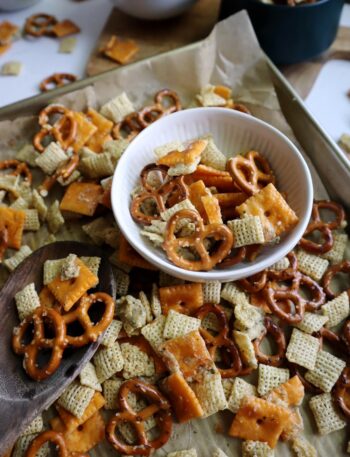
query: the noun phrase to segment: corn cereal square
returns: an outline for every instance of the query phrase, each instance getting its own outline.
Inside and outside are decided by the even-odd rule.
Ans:
[[[15,300],[19,317],[21,321],[27,317],[27,316],[31,315],[36,308],[40,307],[40,302],[39,297],[36,291],[34,283],[30,283],[20,291],[15,294]]]
[[[321,435],[325,435],[341,429],[345,427],[346,423],[338,414],[336,410],[330,393],[325,393],[312,397],[309,403],[310,407],[315,419],[318,430]]]
[[[221,375],[218,373],[206,373],[201,381],[202,382],[194,383],[191,386],[197,397],[202,408],[204,412],[203,417],[207,417],[227,408],[227,403],[224,390],[222,384]]]
[[[140,376],[153,376],[155,373],[155,368],[154,363],[152,358],[138,347],[132,344],[128,343],[123,343],[120,345],[124,361],[123,374],[123,378],[128,379]]]
[[[188,316],[170,309],[166,320],[163,335],[165,339],[175,338],[179,336],[183,336],[192,331],[198,330],[201,324],[200,319]]]
[[[319,339],[314,337],[295,328],[294,328],[288,345],[286,353],[286,357],[289,362],[295,363],[308,369],[312,371],[315,367],[318,353],[320,348],[320,344]]]
[[[235,413],[239,410],[242,401],[244,397],[249,396],[256,396],[257,392],[256,387],[241,378],[237,377],[233,379],[232,388],[230,395],[228,399],[228,408],[231,412]]]
[[[131,113],[135,111],[135,109],[132,103],[125,92],[122,93],[105,104],[102,107],[100,111],[101,114],[111,120],[115,123],[121,122],[124,118],[126,116]]]
[[[286,382],[289,378],[289,370],[287,369],[270,366],[262,364],[259,364],[258,394],[265,395],[273,389]]]
[[[95,392],[94,389],[80,385],[78,382],[72,382],[64,391],[57,401],[58,405],[62,406],[65,410],[69,412],[78,418],[81,418],[93,397]]]
[[[243,441],[242,444],[242,457],[274,457],[275,454],[273,448],[272,450],[266,442],[258,441]]]
[[[234,247],[238,248],[243,246],[255,244],[262,244],[265,242],[263,228],[260,218],[257,216],[247,216],[241,219],[235,219],[227,222],[228,227],[230,228],[233,233],[234,237]]]
[[[315,366],[313,370],[307,371],[305,375],[305,379],[325,392],[330,392],[341,374],[342,371],[346,365],[344,361],[327,352],[321,349],[318,353]]]
[[[94,364],[96,369],[96,373],[99,381],[101,383],[110,378],[116,373],[121,371],[124,365],[124,361],[120,346],[117,341],[113,346],[101,349],[96,353],[93,359]]]
[[[328,320],[325,327],[333,327],[337,325],[347,318],[350,315],[349,297],[348,293],[345,291],[339,295],[334,299],[326,303],[321,307],[323,315],[328,317]]]
[[[298,268],[301,272],[309,276],[315,280],[320,281],[328,267],[329,263],[328,260],[322,258],[313,254],[310,254],[300,249],[297,252]]]

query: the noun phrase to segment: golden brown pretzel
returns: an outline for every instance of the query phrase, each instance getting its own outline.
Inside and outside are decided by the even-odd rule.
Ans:
[[[164,116],[163,106],[155,104],[157,105],[147,106],[141,109],[138,113],[139,117],[139,121],[142,127],[145,128],[160,118]]]
[[[164,89],[162,90],[161,90],[156,93],[154,98],[156,105],[161,107],[163,111],[164,114],[168,114],[181,110],[182,108],[179,98],[179,97],[176,92],[168,89]],[[168,106],[164,103],[166,99],[170,99],[171,103]]]
[[[163,245],[169,259],[178,267],[194,271],[207,271],[213,268],[225,258],[232,249],[233,241],[233,235],[231,230],[223,224],[210,224],[205,226],[201,217],[196,211],[185,209],[174,214],[167,223],[165,238]],[[181,237],[176,237],[176,229],[178,221],[182,219],[188,219],[196,225],[192,235]],[[193,248],[198,254],[200,260],[190,260],[184,258],[178,250],[189,247]],[[218,242],[213,252],[209,252],[205,246],[204,242],[206,238],[211,238]]]
[[[266,285],[268,276],[268,271],[265,270],[261,272],[251,276],[247,278],[242,279],[238,281],[239,285],[245,290],[250,293],[256,293],[262,290],[263,290]]]
[[[54,126],[55,123],[52,124],[50,121],[50,116],[58,115],[62,116],[67,114],[72,111],[70,110],[63,105],[57,104],[50,104],[41,110],[38,117],[38,122],[41,127]]]
[[[57,22],[56,18],[51,15],[43,13],[39,13],[31,16],[26,19],[25,25],[24,29],[26,34],[31,35],[37,37],[44,35],[50,35],[52,26],[56,24]]]
[[[8,160],[0,161],[0,170],[14,169],[13,170],[11,174],[15,176],[23,176],[25,181],[29,183],[30,185],[32,182],[32,174],[27,164],[18,160],[14,159],[12,159]]]
[[[68,457],[69,453],[67,449],[65,440],[62,434],[53,430],[46,430],[35,437],[29,446],[25,454],[25,457],[36,457],[38,454],[38,452],[44,444],[49,442],[54,444],[59,457]]]
[[[202,327],[200,328],[200,332],[205,342],[209,352],[214,362],[216,359],[216,354],[219,350],[222,358],[222,361],[225,367],[218,366],[219,372],[223,378],[229,378],[234,377],[240,374],[242,369],[242,364],[239,352],[234,342],[228,337],[229,331],[229,325],[224,311],[219,305],[205,304],[194,313],[194,316],[202,320],[209,314],[212,313],[216,316],[220,329],[216,335],[211,334],[209,331]]]
[[[121,385],[118,394],[118,403],[120,408],[119,412],[115,413],[109,421],[106,428],[106,438],[112,445],[117,452],[126,455],[136,455],[149,456],[154,450],[159,448],[165,444],[170,438],[172,427],[172,419],[169,401],[154,387],[138,379],[133,379],[125,382]],[[136,444],[128,444],[122,441],[116,435],[116,430],[118,425],[127,422],[131,424],[136,433],[138,441]],[[128,402],[128,398],[129,392],[147,398],[148,405],[140,411],[134,411]],[[150,416],[154,416],[159,430],[159,436],[155,439],[149,440],[146,434],[145,427],[145,422]]]
[[[83,335],[75,336],[66,335],[66,341],[70,346],[81,347],[91,342],[95,342],[103,331],[107,329],[113,318],[115,307],[114,299],[108,294],[100,292],[97,292],[92,294],[83,296],[73,311],[63,315],[63,319],[66,326],[67,326],[73,322],[79,322],[84,331]],[[90,319],[89,310],[96,302],[100,302],[104,303],[105,307],[103,314],[98,322],[94,322]]]
[[[350,419],[350,367],[346,367],[343,371],[337,382],[333,392],[333,395],[335,402],[346,416]]]
[[[153,221],[151,220],[160,219],[160,213],[166,210],[166,205],[168,197],[171,195],[173,196],[173,204],[177,203],[188,197],[188,190],[183,176],[173,178],[168,181],[167,167],[162,165],[150,164],[143,168],[140,175],[141,181],[144,191],[134,197],[131,204],[131,214],[134,220],[140,223],[148,225]],[[153,215],[145,214],[142,210],[142,205],[146,200],[151,200],[156,204],[157,214]],[[159,173],[163,183],[158,186],[151,185],[148,180],[149,176],[155,172]]]
[[[54,88],[63,86],[70,83],[74,82],[78,79],[77,78],[74,74],[66,73],[54,73],[48,77],[43,80],[39,85],[40,91],[45,92],[54,89]],[[48,87],[53,84],[53,87]]]
[[[250,195],[257,193],[261,188],[270,183],[274,183],[275,179],[274,175],[267,160],[257,151],[251,151],[246,154],[246,157],[239,155],[228,160],[227,165],[227,170],[230,174],[232,178],[242,191]]]
[[[62,148],[66,149],[72,144],[76,137],[77,131],[77,122],[72,111],[68,111],[57,121],[51,126],[46,126],[41,129],[34,137],[33,142],[34,147],[40,152],[44,151],[45,147],[43,144],[43,139],[48,136],[58,141]]]
[[[6,226],[1,224],[1,221],[0,224],[0,264],[3,259],[5,252],[8,246],[9,239],[9,235],[8,230]]]
[[[331,283],[335,275],[339,273],[348,273],[350,279],[350,260],[346,260],[338,264],[330,266],[326,271],[322,279],[322,285],[324,290],[326,294],[329,299],[332,299],[336,297],[336,295],[331,288]],[[347,290],[348,295],[350,296],[350,286]]]
[[[264,291],[268,306],[273,313],[282,320],[290,324],[298,323],[301,322],[304,316],[305,308],[305,304],[298,293],[294,291],[288,290],[275,290],[271,287],[267,287]],[[294,306],[294,312],[288,312],[282,309],[281,302],[289,304],[291,301]]]
[[[144,127],[141,120],[138,112],[135,112],[128,115],[120,122],[116,123],[112,130],[112,134],[113,138],[118,139],[125,139],[128,141],[130,141],[134,138],[142,131]]]
[[[24,319],[18,327],[14,328],[12,340],[12,346],[15,353],[20,355],[24,355],[24,367],[28,375],[34,380],[39,381],[46,379],[57,370],[61,362],[63,352],[66,346],[66,326],[62,316],[54,309],[39,307],[29,316]],[[42,368],[38,364],[38,356],[41,350],[50,349],[51,353],[50,359]],[[27,330],[32,324],[34,327],[32,340],[28,344],[22,343]],[[44,326],[48,321],[51,327],[54,331],[54,337],[50,338],[46,338]]]
[[[247,247],[243,246],[242,247],[235,249],[236,248],[231,249],[231,250],[227,257],[225,257],[223,261],[217,265],[217,268],[221,269],[229,267],[237,264],[241,262],[245,259],[246,255],[246,248]]]
[[[258,338],[253,341],[256,356],[259,363],[265,364],[278,367],[283,363],[285,357],[286,349],[286,342],[284,333],[282,329],[269,317],[265,317],[264,322],[264,331]],[[273,338],[275,342],[278,349],[277,354],[271,355],[266,355],[260,350],[260,346],[267,334],[270,334]]]

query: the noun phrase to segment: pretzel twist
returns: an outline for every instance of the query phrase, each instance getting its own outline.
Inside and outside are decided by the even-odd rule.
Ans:
[[[65,85],[76,81],[77,77],[73,74],[67,73],[55,73],[46,78],[40,83],[39,87],[42,92],[46,92],[53,89],[57,87],[61,87]],[[49,85],[53,85],[55,87],[50,88]]]
[[[38,455],[38,451],[41,449],[44,444],[49,442],[54,444],[59,457],[68,457],[69,455],[66,444],[65,440],[62,434],[57,432],[53,430],[46,430],[35,437],[29,446],[25,454],[25,457],[35,457]]]
[[[103,331],[107,329],[113,318],[115,307],[114,301],[110,295],[102,292],[97,292],[92,294],[83,296],[75,309],[67,314],[63,315],[63,319],[66,326],[74,322],[78,321],[84,331],[83,335],[75,336],[66,335],[66,343],[74,347],[81,347],[91,342],[95,342]],[[102,302],[105,307],[103,314],[98,322],[93,322],[88,314],[90,309],[96,302]]]
[[[118,392],[118,400],[120,411],[114,414],[107,424],[106,431],[106,438],[112,445],[117,452],[126,455],[136,455],[149,456],[151,452],[163,446],[170,438],[172,427],[172,420],[169,402],[156,388],[138,379],[132,379],[123,383]],[[115,435],[118,425],[127,422],[131,424],[136,433],[138,442],[135,444],[127,444]],[[145,408],[140,411],[135,411],[128,402],[128,396],[129,392],[147,398],[148,404]],[[153,415],[159,429],[159,436],[153,440],[149,440],[146,434],[145,425],[145,421]]]
[[[57,23],[57,19],[53,16],[48,14],[43,13],[39,13],[31,16],[26,20],[24,29],[26,34],[37,37],[45,35],[51,35],[51,27]]]
[[[179,97],[176,92],[168,89],[163,89],[156,93],[154,99],[156,105],[161,107],[163,111],[164,114],[168,114],[181,110],[182,108],[179,98]],[[165,104],[166,99],[170,100],[171,103],[168,105]]]
[[[277,367],[283,363],[285,357],[286,349],[286,342],[284,333],[282,329],[269,317],[265,317],[264,322],[264,331],[258,338],[253,341],[254,350],[258,361],[261,363]],[[268,334],[271,335],[275,342],[278,349],[276,354],[272,355],[267,355],[262,352],[260,348],[261,343]]]
[[[350,367],[346,367],[343,371],[337,382],[334,390],[333,395],[335,401],[338,406],[347,417],[350,418]]]
[[[14,159],[12,159],[8,160],[0,161],[0,170],[4,170],[13,169],[13,170],[10,175],[19,176],[23,176],[25,181],[29,183],[30,185],[32,182],[32,174],[27,164],[18,160]]]
[[[233,235],[230,229],[223,224],[210,224],[205,226],[201,217],[196,211],[185,209],[179,211],[172,216],[167,223],[165,239],[163,245],[168,257],[176,266],[194,271],[207,271],[212,269],[224,259],[232,249],[233,241]],[[188,219],[195,224],[194,233],[188,236],[178,237],[176,235],[177,222],[182,219]],[[200,260],[193,260],[185,259],[181,254],[180,249],[189,247],[194,248]],[[211,238],[219,242],[212,252],[208,252],[204,242],[207,238]]]
[[[350,260],[346,260],[338,264],[330,266],[326,271],[322,279],[322,285],[327,297],[330,299],[336,298],[336,294],[331,287],[331,283],[335,275],[339,273],[347,273],[350,279]],[[350,298],[350,286],[346,290]]]
[[[3,259],[5,252],[8,246],[9,240],[9,235],[7,227],[4,225],[0,225],[0,264]]]
[[[289,290],[275,290],[271,287],[267,287],[264,292],[267,303],[271,311],[282,320],[290,324],[298,323],[302,321],[305,311],[305,303],[297,292]],[[289,312],[284,310],[282,304],[284,303],[289,306]]]
[[[234,377],[241,374],[242,364],[240,355],[235,343],[228,337],[229,331],[229,325],[224,311],[219,305],[209,304],[205,304],[195,312],[194,316],[202,320],[209,314],[212,313],[216,316],[219,326],[218,334],[214,336],[206,329],[202,327],[200,328],[200,332],[206,344],[213,361],[215,361],[218,350],[226,367],[218,367],[219,372],[223,378],[227,378]]]
[[[258,192],[263,187],[270,183],[275,183],[275,178],[268,162],[258,151],[251,151],[246,154],[246,157],[239,155],[228,160],[227,165],[227,170],[230,174],[232,178],[237,184],[241,190],[249,195],[252,195]]]
[[[12,340],[12,346],[15,353],[20,355],[24,355],[24,366],[27,373],[33,380],[40,381],[46,379],[56,371],[60,365],[64,350],[66,346],[66,328],[63,317],[54,309],[49,308],[39,307],[29,316],[22,321],[19,326],[14,328]],[[45,349],[51,350],[51,355],[49,360],[42,368],[38,364],[38,356],[40,351]],[[45,321],[49,321],[55,335],[53,338],[45,338]],[[33,336],[30,342],[26,344],[23,341],[28,329],[32,324],[34,328]]]

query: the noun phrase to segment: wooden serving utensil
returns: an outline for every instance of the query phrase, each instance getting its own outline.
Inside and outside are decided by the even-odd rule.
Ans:
[[[16,293],[23,289],[27,285],[34,282],[38,292],[41,288],[43,281],[43,265],[46,260],[50,260],[63,258],[73,253],[79,256],[96,256],[101,257],[99,272],[99,283],[95,290],[115,296],[115,282],[111,265],[101,249],[95,246],[72,241],[64,241],[50,244],[37,250],[23,261],[11,275],[0,292],[0,443],[1,455],[11,447],[20,433],[25,429],[34,418],[53,403],[60,395],[67,385],[71,383],[83,367],[93,356],[99,345],[98,341],[81,348],[70,351],[64,355],[60,368],[49,378],[40,382],[34,381],[28,377],[23,368],[23,357],[17,355],[13,352],[11,341],[13,329],[19,322],[14,298]]]

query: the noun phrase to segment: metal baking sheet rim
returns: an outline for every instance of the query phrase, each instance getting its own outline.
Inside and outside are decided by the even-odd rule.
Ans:
[[[298,94],[270,59],[266,55],[266,61],[271,73],[272,80],[279,99],[282,111],[292,129],[297,139],[311,160],[332,198],[340,198],[345,205],[350,209],[350,193],[344,191],[350,183],[350,162],[340,148],[334,141],[323,129],[309,112]],[[53,99],[65,94],[84,88],[112,73],[119,71],[123,67],[119,67],[95,76],[80,80],[66,86],[52,90],[47,93],[40,94],[6,106],[0,109],[0,120],[13,119],[18,111],[27,114],[39,109]],[[187,49],[192,49],[201,45],[201,41],[170,51],[162,53],[147,59],[155,61],[168,54],[174,55]],[[130,67],[136,67],[142,60],[128,65]],[[329,166],[328,158],[332,158],[332,167]]]

